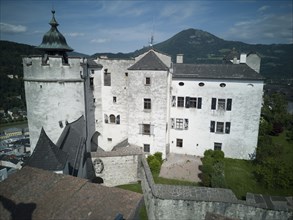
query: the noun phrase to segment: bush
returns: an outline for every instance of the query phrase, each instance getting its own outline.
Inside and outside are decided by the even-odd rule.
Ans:
[[[151,161],[155,158],[154,155],[150,155],[147,157],[147,161],[149,165]]]
[[[211,186],[217,188],[225,188],[226,186],[224,171],[224,163],[222,162],[218,162],[213,165],[213,172],[211,176]]]
[[[224,152],[219,150],[217,150],[213,152],[213,157],[216,161],[220,161],[224,159]]]
[[[204,157],[202,160],[203,165],[202,166],[201,171],[202,169],[202,185],[208,187],[210,186],[215,187],[220,187],[224,188],[226,185],[224,175],[224,163],[222,162],[224,157],[224,152],[216,150],[217,151],[211,150],[206,150],[204,153]]]
[[[163,162],[162,157],[162,153],[160,152],[156,152],[154,155],[154,156],[162,165]]]
[[[162,158],[162,154],[161,152],[157,152],[153,155],[149,155],[147,158],[147,161],[151,170],[152,173],[159,173],[160,171],[161,166],[163,162]]]
[[[212,157],[214,151],[210,149],[208,151],[207,149],[204,153],[204,158],[208,157]]]
[[[161,165],[160,161],[159,161],[154,157],[155,158],[151,160],[149,164],[150,168],[153,174],[154,173],[159,173],[160,171]]]

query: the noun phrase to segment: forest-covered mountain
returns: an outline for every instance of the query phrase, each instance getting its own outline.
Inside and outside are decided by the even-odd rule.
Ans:
[[[159,51],[163,52],[172,56],[172,60],[175,61],[176,54],[184,54],[184,63],[221,63],[224,57],[234,48],[239,52],[257,52],[261,57],[261,74],[267,78],[275,81],[293,79],[293,44],[278,44],[266,45],[258,44],[254,45],[241,42],[224,40],[204,31],[193,29],[187,29],[177,34],[165,41],[154,45],[153,48]],[[19,102],[15,97],[20,95],[24,96],[22,77],[23,75],[22,56],[42,54],[34,46],[6,41],[0,41],[0,108],[7,109]],[[102,55],[106,55],[110,58],[127,58],[134,57],[148,50],[148,46],[130,53],[96,53],[90,57],[96,57]],[[87,57],[88,55],[73,52],[68,55],[75,56]],[[18,79],[10,79],[6,75],[17,75]],[[23,99],[20,105],[24,105]]]
[[[183,31],[182,31],[165,41],[154,45],[153,48],[172,56],[172,60],[175,61],[176,54],[184,54],[184,63],[222,63],[223,58],[234,48],[240,53],[242,52],[246,53],[253,52],[257,52],[261,58],[261,74],[267,78],[276,79],[293,79],[293,44],[278,44],[266,45],[258,44],[254,45],[236,41],[227,41],[217,37],[207,32],[195,29],[188,29]],[[148,48],[146,47],[131,53],[124,54],[120,53],[116,54],[97,53],[92,56],[95,57],[101,55],[106,55],[110,58],[119,57],[117,58],[134,57],[146,51]]]

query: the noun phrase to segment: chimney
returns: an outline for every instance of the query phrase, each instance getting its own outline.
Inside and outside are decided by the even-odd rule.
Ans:
[[[246,56],[248,56],[244,53],[241,53],[240,58],[240,64],[245,63],[246,63]]]
[[[176,61],[176,63],[183,63],[183,54],[177,54]]]

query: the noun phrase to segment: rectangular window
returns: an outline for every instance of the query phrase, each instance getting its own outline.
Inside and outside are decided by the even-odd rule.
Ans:
[[[116,103],[117,101],[117,99],[115,95],[113,98],[113,103]]]
[[[150,151],[150,145],[148,144],[144,144],[144,152],[145,152],[149,153]]]
[[[175,119],[173,118],[171,118],[171,128],[174,129],[175,127]]]
[[[226,103],[224,102],[227,100],[223,99],[218,99],[218,110],[225,110],[226,109],[225,106]]]
[[[144,101],[144,109],[150,110],[151,108],[151,99],[145,98]]]
[[[188,119],[184,119],[184,129],[187,130],[188,130],[189,124],[189,120]]]
[[[230,111],[232,110],[232,99],[228,98],[230,99],[227,99],[227,109],[225,110]]]
[[[183,145],[183,139],[176,139],[176,147],[181,147],[182,149]]]
[[[145,85],[150,85],[151,83],[151,78],[150,77],[146,77],[145,80]]]
[[[224,131],[224,122],[217,122],[217,126],[216,131],[218,133],[223,133]]]
[[[178,97],[177,100],[177,107],[184,107],[184,97]]]
[[[225,99],[219,99],[217,100],[216,98],[212,98],[212,103],[211,108],[212,110],[216,110],[216,106],[217,106],[217,110],[222,110],[231,111],[232,109],[232,100],[231,98]]]
[[[222,148],[222,143],[219,143],[215,142],[214,145],[214,150],[221,150]]]
[[[212,98],[211,107],[212,110],[216,110],[216,103],[217,99],[216,98]]]
[[[150,135],[150,124],[143,124],[142,127],[143,125],[142,129],[143,127],[142,131],[142,134],[146,135]]]
[[[172,96],[172,107],[176,107],[176,96]]]
[[[189,108],[190,106],[190,97],[185,97],[185,108]]]
[[[189,102],[190,104],[190,108],[196,108],[197,106],[197,98],[194,97],[190,97],[190,102]]]
[[[200,109],[202,108],[202,99],[203,98],[199,97],[198,98],[197,108]]]
[[[104,86],[111,86],[111,73],[108,73],[108,69],[105,69],[104,72]]]
[[[210,124],[210,132],[215,132],[215,121],[211,121]]]
[[[93,90],[94,86],[94,78],[92,77],[90,77],[90,86]]]
[[[183,128],[183,119],[181,119],[177,118],[176,121],[176,129],[183,130],[184,126]]]
[[[110,142],[112,142],[112,138],[108,138],[106,139]]]
[[[226,122],[225,125],[225,133],[228,134],[230,133],[230,129],[231,123],[230,122]]]

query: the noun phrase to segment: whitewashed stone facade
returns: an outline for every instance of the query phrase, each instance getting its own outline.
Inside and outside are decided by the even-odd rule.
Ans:
[[[39,137],[42,126],[52,141],[56,143],[61,133],[67,122],[71,122],[77,120],[81,115],[85,115],[85,107],[87,103],[85,101],[85,90],[86,86],[81,76],[84,70],[81,64],[80,58],[68,58],[68,64],[63,64],[62,57],[54,56],[49,56],[47,61],[44,63],[41,56],[35,56],[31,57],[23,58],[24,76],[24,81],[28,116],[28,124],[30,132],[31,152],[33,151]]]
[[[42,57],[36,57],[24,58],[24,76],[32,149],[36,143],[41,127],[45,129],[51,139],[55,143],[60,135],[66,122],[71,122],[83,115],[87,118],[87,147],[92,140],[100,149],[110,151],[117,144],[127,139],[129,144],[139,146],[147,153],[162,152],[164,158],[169,152],[202,156],[206,149],[222,149],[227,157],[243,159],[250,159],[255,151],[257,143],[259,121],[262,98],[263,80],[261,76],[245,64],[202,65],[171,64],[171,57],[151,49],[134,59],[117,59],[99,58],[90,62],[76,58],[69,58],[67,64],[62,63],[62,58],[50,56],[45,66],[42,62]]]
[[[170,131],[171,152],[185,154],[203,156],[204,151],[210,149],[221,148],[227,157],[233,158],[250,159],[256,148],[257,142],[262,95],[263,83],[258,81],[249,80],[229,80],[225,79],[221,80],[207,79],[183,79],[177,78],[172,80],[172,96],[176,97],[178,102],[178,97],[184,97],[184,107],[178,107],[177,102],[174,107],[171,107],[171,121],[173,121],[173,127]],[[186,106],[186,99],[192,97],[197,98],[197,107]],[[212,110],[212,98],[216,99],[216,108]],[[219,100],[224,100],[224,109],[220,108]],[[177,146],[177,138],[182,140],[182,146]],[[228,98],[231,103],[231,108],[227,110]],[[214,131],[211,130],[211,123],[214,123]],[[225,83],[225,87],[220,86],[221,83]],[[201,105],[199,109],[199,99],[201,99]],[[188,121],[188,127],[184,124]]]

